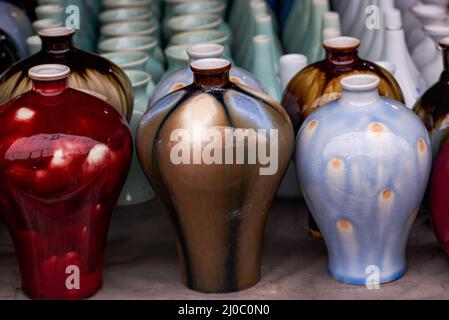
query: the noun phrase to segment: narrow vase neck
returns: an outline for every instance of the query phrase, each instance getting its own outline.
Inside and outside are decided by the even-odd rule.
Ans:
[[[41,36],[42,42],[42,50],[45,52],[56,54],[67,52],[73,48],[73,35],[65,35],[63,36]]]
[[[376,89],[372,89],[364,91],[359,91],[345,90],[343,91],[343,95],[341,99],[341,103],[345,105],[350,105],[363,107],[371,104],[378,100],[380,97],[378,92],[378,88],[374,88]]]
[[[338,65],[348,65],[353,63],[359,60],[358,53],[359,52],[355,49],[351,50],[335,50],[328,48],[326,48],[326,59],[333,64]]]
[[[229,82],[229,71],[224,72],[215,74],[209,74],[195,73],[194,71],[194,84],[199,87],[222,87],[226,86]]]
[[[60,94],[68,88],[68,79],[67,78],[53,81],[33,81],[33,90],[41,95],[46,96],[54,96]]]
[[[443,60],[444,70],[445,72],[449,72],[449,47],[446,47],[442,49]]]

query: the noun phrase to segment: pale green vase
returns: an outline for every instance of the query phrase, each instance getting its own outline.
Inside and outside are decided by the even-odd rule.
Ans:
[[[141,168],[134,148],[131,166],[129,174],[118,201],[118,205],[133,205],[146,202],[154,198],[154,193],[144,173]],[[134,140],[138,124],[143,115],[146,111],[148,101],[155,87],[150,75],[146,72],[134,70],[124,70],[132,84],[134,95],[134,105],[132,117],[130,123],[130,129]]]
[[[250,69],[251,72],[261,84],[265,89],[268,94],[275,100],[279,102],[282,94],[280,80],[274,68],[274,64],[272,62],[274,58],[272,52],[272,40],[269,36],[263,35],[258,35],[253,38],[254,53],[252,65]]]

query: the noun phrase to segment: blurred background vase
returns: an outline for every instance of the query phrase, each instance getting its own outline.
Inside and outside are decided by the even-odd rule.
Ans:
[[[10,47],[8,50],[14,50],[14,56],[22,59],[28,56],[29,52],[26,40],[29,37],[33,35],[33,29],[29,18],[23,11],[16,6],[8,2],[0,1],[0,32],[6,35]]]
[[[446,144],[449,139],[449,125],[448,121],[449,117],[449,38],[446,38],[440,41],[440,45],[442,49],[442,59],[444,63],[444,69],[440,76],[439,80],[429,89],[420,98],[414,106],[414,111],[422,120],[429,132],[432,145],[433,154],[433,158],[436,159],[442,147]]]
[[[31,81],[28,77],[27,70],[36,65],[52,63],[64,64],[70,67],[72,71],[69,77],[69,86],[91,94],[105,101],[116,109],[126,118],[130,118],[132,113],[133,100],[131,83],[123,71],[116,65],[101,57],[81,50],[75,47],[72,40],[75,30],[62,27],[41,30],[39,34],[42,41],[42,50],[31,56],[18,62],[2,74],[0,80],[0,103],[4,103],[12,98],[17,96],[31,89]]]
[[[118,201],[118,205],[133,205],[143,203],[154,198],[154,193],[139,163],[134,149],[130,171]],[[134,96],[134,105],[133,112],[130,123],[130,129],[134,140],[138,124],[142,116],[146,111],[148,101],[154,90],[154,83],[152,82],[151,75],[143,71],[131,70],[125,71],[132,84]]]

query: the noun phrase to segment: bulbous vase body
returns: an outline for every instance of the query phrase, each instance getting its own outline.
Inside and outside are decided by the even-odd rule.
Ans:
[[[328,248],[330,274],[338,280],[352,284],[365,285],[371,274],[378,274],[378,283],[389,282],[402,276],[406,270],[405,247],[410,229],[419,210],[431,169],[431,157],[430,142],[427,132],[419,119],[403,105],[391,99],[379,97],[377,90],[379,78],[367,75],[360,75],[342,79],[343,86],[347,86],[340,100],[325,105],[310,115],[301,128],[296,140],[296,167],[303,194]]]
[[[42,50],[33,55],[18,62],[4,72],[0,78],[0,104],[6,103],[9,100],[30,90],[32,86],[31,81],[27,75],[28,70],[36,65],[52,63],[61,64],[69,66],[72,71],[69,80],[69,86],[96,96],[112,106],[128,119],[131,117],[133,104],[132,87],[129,80],[120,68],[103,57],[87,52],[80,50],[73,46],[72,39],[75,31],[65,28],[53,28],[40,31],[40,36],[42,40]]]
[[[25,93],[0,107],[0,123],[4,129],[0,134],[0,212],[8,228],[13,241],[21,273],[23,289],[28,296],[35,299],[76,299],[89,297],[97,292],[101,286],[102,278],[103,252],[112,211],[118,198],[129,168],[132,151],[132,138],[125,120],[115,109],[99,99],[68,87],[65,79],[36,85],[40,88]]]
[[[342,97],[342,88],[339,81],[344,77],[355,74],[369,74],[378,76],[380,78],[379,91],[380,95],[402,102],[403,102],[402,92],[398,84],[392,75],[382,67],[358,57],[357,52],[360,43],[358,39],[349,37],[337,37],[339,38],[329,39],[324,41],[324,46],[326,50],[326,58],[322,61],[313,64],[300,71],[289,83],[284,92],[282,104],[288,113],[293,125],[296,134],[301,126],[311,113],[321,106]],[[316,237],[320,237],[320,233],[312,217],[309,215],[309,233]]]
[[[230,63],[222,59],[203,59],[192,62],[191,66],[194,74],[194,83],[171,93],[159,100],[142,118],[137,133],[137,149],[140,162],[154,190],[168,212],[176,232],[177,246],[183,282],[190,288],[204,292],[229,292],[245,289],[255,284],[260,279],[260,270],[262,241],[268,210],[289,162],[293,146],[293,131],[287,115],[281,106],[264,94],[236,84],[229,80]],[[278,154],[277,166],[271,160],[263,164],[257,156],[244,159],[237,155],[248,150],[257,141],[259,152],[269,145],[270,155]],[[244,132],[249,134],[246,147],[242,149],[238,138],[232,138]]]
[[[448,214],[449,210],[449,146],[447,143],[442,149],[437,158],[434,164],[432,176],[430,198],[432,223],[434,231],[441,246],[445,252],[449,254],[449,218]]]

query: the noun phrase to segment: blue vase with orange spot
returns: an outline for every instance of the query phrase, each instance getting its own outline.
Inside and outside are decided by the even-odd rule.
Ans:
[[[359,285],[390,282],[401,277],[406,271],[405,249],[408,235],[420,206],[427,184],[431,167],[431,153],[429,135],[419,118],[399,102],[378,95],[379,78],[373,75],[361,74],[342,78],[343,94],[341,98],[316,110],[301,127],[296,143],[296,166],[304,197],[321,231],[327,246],[329,255],[329,273],[336,279],[347,283]]]

